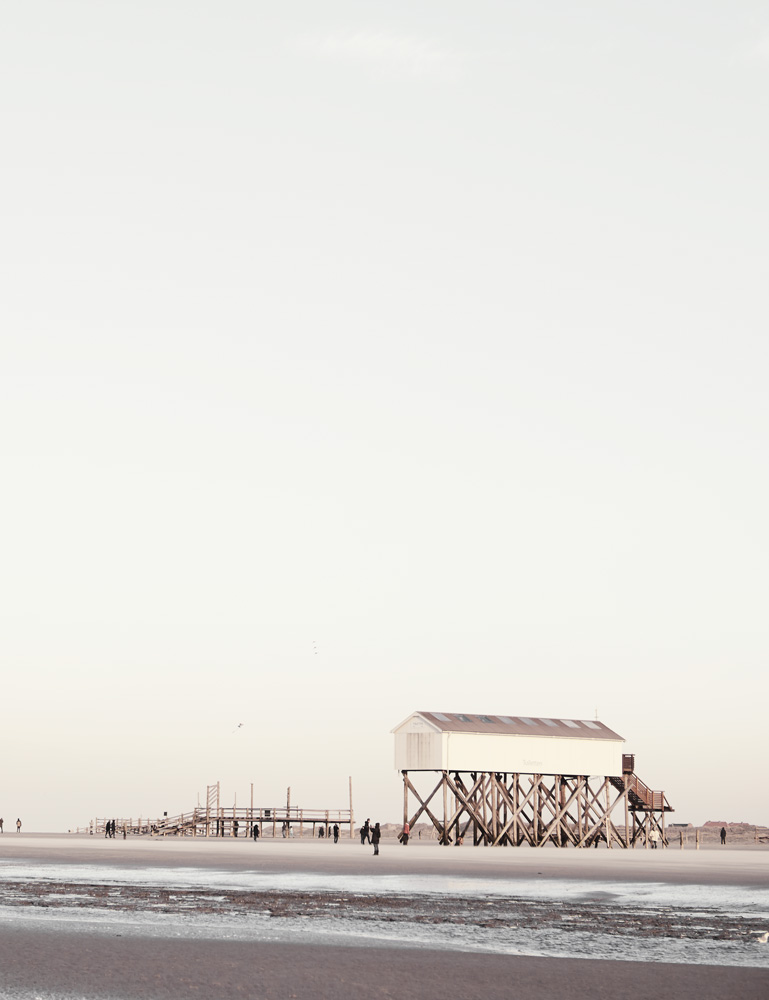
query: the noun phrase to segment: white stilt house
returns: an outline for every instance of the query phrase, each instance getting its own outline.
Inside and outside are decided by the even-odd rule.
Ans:
[[[548,841],[562,845],[588,846],[601,840],[627,847],[648,839],[653,828],[664,836],[664,813],[671,810],[662,792],[653,792],[634,775],[634,757],[623,753],[625,740],[599,720],[416,711],[395,728],[395,765],[404,777],[404,821],[415,822],[425,813],[439,832],[442,844],[451,842],[452,835],[463,838],[472,826],[474,843],[511,844],[529,843],[538,847]],[[417,791],[415,771],[439,774],[438,783],[426,799]],[[622,835],[610,818],[611,812],[624,802],[625,822]],[[415,796],[420,806],[414,816],[409,816],[409,794]],[[433,800],[442,789],[443,822]]]
[[[496,771],[526,773],[592,775],[622,775],[623,738],[599,721],[566,719],[415,712],[394,730],[397,770],[425,770]]]

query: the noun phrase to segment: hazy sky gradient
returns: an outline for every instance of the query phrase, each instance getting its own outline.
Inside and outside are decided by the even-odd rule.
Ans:
[[[270,806],[291,795],[299,806],[345,806],[350,773],[359,814],[394,821],[402,800],[389,731],[415,709],[599,718],[626,738],[642,780],[666,791],[679,821],[768,820],[769,470],[767,295],[769,212],[769,12],[758,3],[376,2],[25,2],[4,4],[1,33],[0,444],[3,468],[0,651],[5,680],[0,814],[31,829],[67,829],[98,816],[186,810],[209,781]]]

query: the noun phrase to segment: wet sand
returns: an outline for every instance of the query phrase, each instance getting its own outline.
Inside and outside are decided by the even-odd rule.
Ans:
[[[49,892],[52,884],[22,888],[14,901],[9,881],[3,882],[3,864],[26,864],[46,881],[45,866],[98,866],[107,878],[111,869],[201,869],[220,872],[317,873],[328,875],[435,875],[480,878],[613,881],[726,886],[769,886],[769,849],[741,849],[652,851],[452,848],[417,842],[405,848],[387,841],[376,859],[368,846],[346,839],[339,843],[273,840],[108,840],[83,836],[44,836],[5,834],[0,840],[0,884],[7,917],[0,922],[0,997],[93,1000],[178,1000],[189,997],[325,998],[350,993],[357,998],[398,997],[413,993],[426,1000],[451,996],[543,1000],[557,993],[574,1000],[615,996],[618,990],[649,991],[660,997],[764,1000],[769,994],[769,969],[518,956],[377,944],[316,944],[297,933],[295,941],[192,939],[147,930],[130,933],[106,911],[98,932],[54,919],[68,904],[64,891],[59,901],[34,900],[34,892]],[[149,904],[140,892],[113,901],[123,912]],[[287,898],[264,892],[259,902],[280,917]],[[368,898],[370,908],[396,912],[398,906],[386,896]],[[291,894],[291,907],[318,907],[318,896]],[[198,892],[192,904],[196,911],[215,901]],[[179,907],[183,893],[175,892],[169,908]],[[428,902],[421,918],[430,921],[429,906]],[[34,919],[17,919],[24,912]]]
[[[414,841],[404,848],[393,839],[383,841],[379,858],[373,858],[371,847],[343,837],[338,844],[322,840],[260,839],[148,838],[108,839],[83,835],[5,834],[0,839],[0,859],[73,865],[88,864],[143,867],[186,866],[230,871],[258,869],[265,872],[312,872],[349,875],[377,873],[387,875],[453,875],[481,878],[516,878],[585,879],[657,882],[675,884],[769,886],[769,847],[712,847],[700,850],[672,848],[652,850],[587,849],[527,848],[441,847],[434,842]]]

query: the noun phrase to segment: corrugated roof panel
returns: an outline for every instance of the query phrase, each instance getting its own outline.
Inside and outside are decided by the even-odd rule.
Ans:
[[[597,720],[549,719],[517,716],[485,715],[420,711],[416,713],[423,716],[444,732],[482,733],[504,733],[510,735],[544,736],[562,738],[603,739],[623,741],[622,737]]]

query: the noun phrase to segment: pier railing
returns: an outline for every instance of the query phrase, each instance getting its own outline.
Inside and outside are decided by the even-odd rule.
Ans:
[[[115,832],[117,837],[137,836],[252,837],[254,825],[258,826],[260,836],[282,837],[330,836],[335,824],[352,836],[354,821],[352,811],[343,809],[332,810],[291,806],[257,807],[209,807],[199,806],[189,812],[157,818],[115,818]],[[109,818],[95,818],[89,825],[89,833],[106,837]]]

